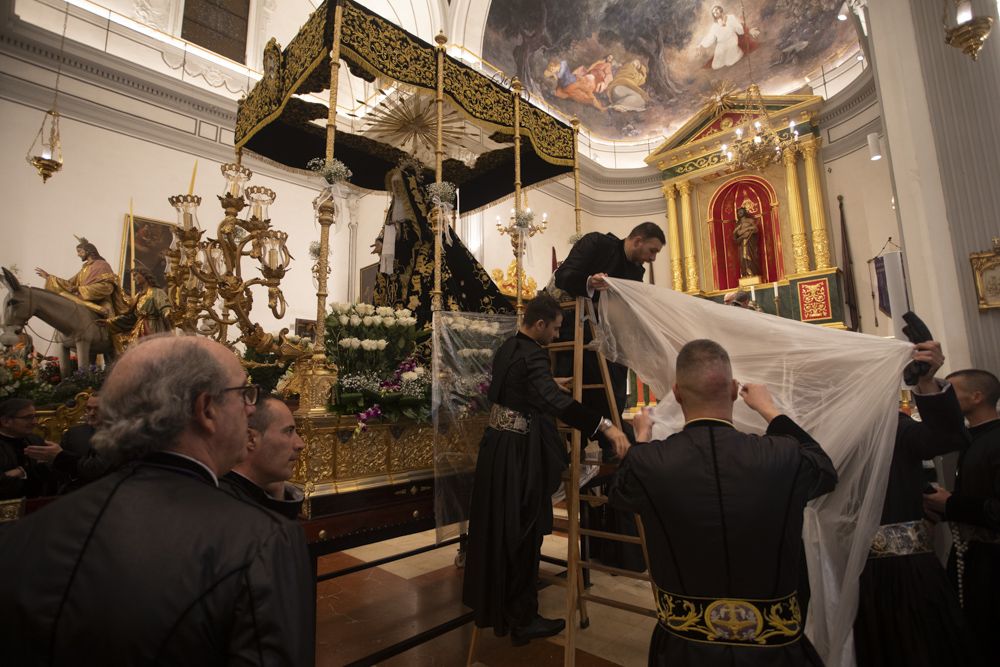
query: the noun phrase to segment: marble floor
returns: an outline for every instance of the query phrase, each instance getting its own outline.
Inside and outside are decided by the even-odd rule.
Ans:
[[[454,565],[457,544],[320,583],[317,592],[317,666],[328,667],[346,665],[417,633],[450,620],[468,611],[461,603],[462,570]],[[587,605],[591,620],[589,628],[576,632],[576,664],[582,667],[645,666],[648,643],[655,623],[652,618],[593,603]],[[508,638],[498,638],[489,631],[480,633],[476,664],[494,667],[558,666],[563,664],[564,635],[544,640],[536,640],[523,647],[514,648]],[[448,667],[465,665],[472,633],[471,622],[379,664],[389,666]],[[434,543],[434,533],[430,531],[362,547],[324,557],[319,563],[321,574]],[[653,608],[652,594],[646,582],[594,572],[591,593]],[[550,585],[539,592],[540,613],[547,617],[565,617],[565,588]],[[565,559],[567,542],[564,535],[548,535],[543,545],[543,554]],[[542,571],[558,573],[561,568],[542,562]]]

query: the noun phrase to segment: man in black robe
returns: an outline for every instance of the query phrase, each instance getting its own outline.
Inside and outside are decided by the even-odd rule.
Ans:
[[[623,241],[611,233],[592,232],[583,236],[572,248],[569,254],[556,271],[549,289],[550,294],[560,300],[570,297],[590,297],[596,305],[602,292],[608,288],[605,278],[618,278],[642,282],[645,270],[643,264],[653,261],[665,244],[665,237],[661,228],[651,222],[644,222],[634,228]],[[618,413],[625,407],[628,368],[609,361],[608,368]],[[612,412],[603,389],[584,390],[582,403],[611,419]],[[587,350],[584,354],[583,384],[603,384],[595,352]],[[562,353],[557,360],[557,375],[566,376],[572,374],[572,354]],[[573,340],[575,323],[566,317],[559,335],[565,340]],[[607,439],[599,434],[597,439],[606,460],[613,458],[612,448]],[[590,333],[585,327],[585,342],[590,340]]]
[[[305,445],[298,433],[294,416],[284,401],[272,394],[258,400],[254,414],[248,419],[249,439],[246,458],[220,479],[220,487],[235,496],[259,504],[292,520],[297,519],[303,503],[303,493],[301,489],[287,482],[294,472],[299,456]]]
[[[117,362],[103,387],[102,427],[95,436],[97,448],[128,461],[123,467],[0,531],[0,637],[5,665],[279,665],[312,666],[314,649],[314,583],[302,529],[253,503],[231,497],[217,488],[217,479],[245,456],[248,419],[259,389],[248,385],[246,373],[232,351],[203,337],[146,337]]]
[[[854,626],[856,659],[859,667],[880,667],[884,666],[927,667],[946,664],[980,665],[974,640],[960,608],[958,597],[934,551],[930,523],[925,519],[922,500],[928,480],[922,461],[965,448],[968,442],[961,431],[948,431],[935,421],[919,422],[900,411],[879,530],[873,539],[867,562],[860,578],[858,610]],[[940,407],[951,414],[949,421],[962,423],[960,407],[953,398]],[[925,378],[932,380],[937,367],[932,367]]]
[[[558,303],[546,294],[540,294],[526,306],[522,325],[517,334],[503,343],[494,355],[489,398],[492,403],[489,425],[481,441],[473,485],[462,602],[474,610],[477,627],[492,627],[499,637],[510,633],[516,646],[532,639],[557,635],[565,626],[564,619],[544,619],[537,614],[537,579],[542,538],[552,530],[552,495],[559,486],[561,472],[568,463],[564,446],[556,428],[555,416],[589,437],[601,430],[622,455],[628,447],[627,437],[609,421],[571,398],[556,382],[550,370],[549,355],[543,347],[557,338],[563,315]]]
[[[1000,397],[1000,382],[994,374],[979,368],[955,371],[946,377],[947,382],[922,379],[914,395],[924,423],[952,433],[962,433],[965,428],[962,417],[968,422],[969,446],[960,453],[953,493],[940,488],[924,496],[924,508],[933,516],[949,522],[954,542],[948,562],[948,572],[957,589],[966,619],[974,634],[981,653],[987,659],[1000,655],[1000,607],[997,602],[1000,598],[1000,414],[996,411]],[[922,355],[914,358],[931,363],[932,373],[944,363],[939,344],[931,342],[917,345]],[[961,416],[949,408],[957,398]]]
[[[645,526],[652,578],[657,588],[658,623],[650,644],[650,666],[821,665],[821,660],[802,632],[801,614],[796,590],[799,574],[803,510],[807,501],[834,490],[838,477],[828,456],[812,438],[777,408],[764,385],[740,385],[733,379],[728,354],[714,341],[696,340],[684,345],[678,356],[674,393],[686,420],[684,429],[665,440],[635,445],[627,454],[613,481],[608,501],[622,509],[639,513]],[[740,433],[732,424],[733,405],[738,395],[769,423],[765,436]],[[649,441],[652,424],[647,414],[636,416],[636,441]]]
[[[59,444],[49,443],[31,445],[25,448],[25,455],[37,462],[49,464],[54,472],[58,481],[57,494],[61,495],[81,487],[108,472],[112,463],[97,453],[92,444],[92,440],[99,423],[99,393],[95,391],[88,397],[84,410],[84,423],[71,426],[64,433]]]
[[[0,402],[0,500],[55,495],[57,484],[51,469],[47,465],[37,462],[27,455],[25,451],[34,446],[56,445],[44,442],[34,431],[37,422],[36,409],[32,400],[20,398],[13,398]]]

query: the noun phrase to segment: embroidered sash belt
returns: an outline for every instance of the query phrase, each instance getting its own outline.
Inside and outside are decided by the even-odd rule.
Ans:
[[[767,600],[687,597],[671,593],[658,588],[656,597],[659,622],[670,633],[687,640],[718,644],[745,646],[781,646],[791,644],[799,640],[802,634],[801,614],[796,591],[782,598]]]
[[[925,520],[913,521],[881,525],[872,540],[868,556],[869,559],[899,556],[903,556],[933,552],[933,547],[930,526]]]
[[[488,426],[497,430],[514,432],[522,435],[528,433],[531,421],[530,416],[503,406],[495,403],[491,408]]]

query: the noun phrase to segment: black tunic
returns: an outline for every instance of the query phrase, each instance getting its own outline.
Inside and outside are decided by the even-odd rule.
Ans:
[[[644,275],[644,267],[629,260],[625,252],[624,241],[609,233],[592,232],[583,236],[572,248],[566,259],[558,268],[553,277],[554,286],[574,297],[588,297],[587,280],[589,276],[603,272],[610,277],[642,282]],[[613,392],[619,413],[625,408],[627,379],[627,367],[609,361],[608,366]],[[583,404],[600,412],[604,417],[612,418],[612,412],[603,389],[584,390]],[[583,384],[599,384],[603,383],[595,353],[589,350],[584,352],[583,369]],[[568,353],[558,355],[556,375],[567,376],[572,375],[572,355]],[[573,341],[574,325],[571,317],[565,317],[559,336],[566,341]],[[598,440],[607,457],[611,456],[608,441],[601,435]],[[592,298],[596,307],[601,295],[600,291],[595,291]],[[591,340],[589,330],[585,329],[585,343]]]
[[[1000,538],[1000,418],[967,429],[972,443],[960,454],[953,494],[947,501],[945,519],[954,524],[982,528],[995,538]],[[982,656],[992,660],[1000,654],[1000,604],[1000,544],[971,540],[964,556],[964,570],[962,581],[963,611],[979,645]],[[947,409],[952,402],[953,389],[949,386],[945,393],[915,396],[923,421],[960,434],[965,428],[960,414],[956,417],[953,410]],[[958,585],[956,553],[954,547],[949,557],[948,572],[954,584]]]
[[[262,488],[246,477],[235,471],[231,471],[219,479],[220,488],[234,496],[255,503],[275,512],[291,520],[296,520],[299,516],[304,499],[302,491],[286,482],[282,499],[275,498],[269,494]]]
[[[492,402],[530,416],[531,420],[528,434],[487,428],[480,445],[472,494],[463,594],[463,602],[475,611],[475,624],[480,627],[493,627],[496,635],[504,635],[513,627],[528,624],[537,612],[537,574],[542,537],[552,530],[551,496],[559,486],[561,472],[567,464],[565,449],[557,431],[554,416],[589,436],[600,424],[600,415],[589,411],[559,389],[550,371],[548,353],[530,338],[519,332],[500,346],[493,359],[493,376],[488,396]]]
[[[956,592],[949,582],[944,569],[934,552],[869,559],[860,578],[859,607],[853,630],[858,667],[880,666],[919,667],[947,664],[978,665],[973,639],[962,615]],[[882,525],[923,520],[922,493],[928,482],[922,461],[963,447],[966,441],[960,434],[939,431],[934,424],[919,423],[901,411],[899,415],[893,454],[881,519]],[[956,400],[951,409],[961,418]]]
[[[608,497],[614,506],[638,513],[644,522],[652,579],[661,590],[686,597],[773,600],[795,593],[799,575],[803,510],[807,501],[833,490],[838,477],[828,456],[813,439],[785,415],[772,420],[764,436],[746,434],[719,420],[695,420],[670,438],[632,447],[616,474]],[[660,623],[654,631],[649,654],[649,665],[710,667],[714,665],[822,665],[805,636],[785,646],[724,645],[686,639],[671,633]]]

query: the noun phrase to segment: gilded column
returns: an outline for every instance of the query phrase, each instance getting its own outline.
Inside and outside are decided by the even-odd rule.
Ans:
[[[802,144],[801,149],[805,160],[808,198],[812,237],[813,252],[817,269],[830,268],[830,256],[826,217],[820,172],[817,156],[820,145],[820,139],[812,138]]]
[[[789,205],[788,209],[794,260],[794,273],[799,274],[809,271],[809,258],[807,237],[805,228],[802,201],[798,177],[796,152],[793,148],[784,152],[782,157],[786,172],[787,193]]]
[[[690,293],[700,291],[700,286],[696,256],[696,239],[694,230],[690,196],[693,188],[690,181],[684,181],[676,185],[681,196],[681,216],[683,229],[684,257],[684,264],[686,276],[686,291]]]
[[[683,277],[683,266],[681,256],[680,233],[676,205],[677,191],[675,185],[663,183],[662,190],[666,201],[667,215],[668,238],[672,276],[672,289],[682,292],[684,288]]]

